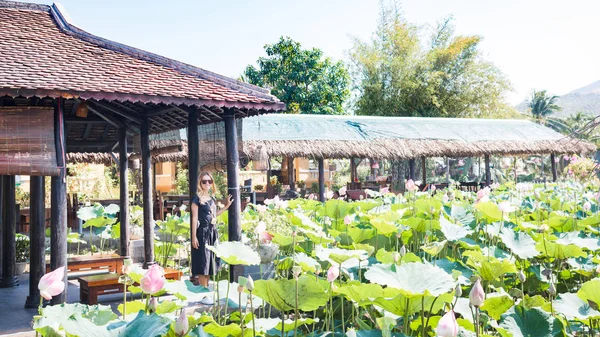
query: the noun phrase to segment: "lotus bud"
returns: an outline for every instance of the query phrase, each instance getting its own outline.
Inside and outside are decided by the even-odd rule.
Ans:
[[[347,225],[351,224],[353,222],[353,218],[349,215],[346,215],[344,218],[344,224]]]
[[[51,272],[44,275],[40,280],[38,284],[38,288],[42,297],[47,300],[51,300],[51,298],[58,295],[62,293],[65,287],[64,278],[65,270],[65,266],[58,268]]]
[[[299,266],[293,266],[292,268],[292,272],[294,276],[294,278],[296,278],[297,279],[301,273],[302,272],[302,268]]]
[[[254,282],[251,276],[249,275],[246,283],[246,287],[248,290],[248,291],[252,292],[254,288]]]
[[[453,310],[448,311],[439,321],[436,329],[436,333],[438,337],[456,337],[458,334],[459,327],[455,317],[455,314]]]
[[[327,273],[327,281],[331,283],[332,282],[336,280],[338,278],[340,271],[337,265],[332,265],[329,269]]]
[[[405,185],[407,191],[412,192],[417,190],[417,186],[416,185],[412,179],[408,179]]]
[[[455,296],[458,298],[462,296],[462,286],[461,288],[460,284],[457,284],[455,288]]]
[[[393,255],[393,259],[395,264],[398,264],[400,256],[400,254],[395,252]]]
[[[242,286],[238,286],[237,289],[238,293],[243,293],[244,289],[244,287]]]
[[[346,331],[346,336],[349,337],[357,337],[357,334],[355,329],[353,328],[351,328]]]
[[[552,282],[551,281],[550,286],[548,291],[551,296],[555,296],[557,293],[556,288],[554,282]]]
[[[402,230],[398,230],[396,234],[396,238],[400,239],[402,235]]]
[[[483,303],[485,299],[485,293],[483,288],[479,279],[478,278],[471,290],[469,296],[469,300],[471,305],[476,307],[480,307]]]
[[[156,264],[152,265],[141,279],[140,284],[141,288],[144,293],[152,295],[162,290],[166,281],[161,267]]]
[[[317,264],[316,266],[315,264],[315,272],[317,275],[320,274],[321,270],[321,265]]]
[[[521,283],[524,283],[526,280],[526,276],[522,270],[520,272],[519,270],[518,277]]]
[[[124,259],[123,262],[122,270],[122,274],[129,275],[132,270],[132,265],[133,267],[132,260],[130,259]]]
[[[189,329],[189,322],[184,309],[182,309],[179,317],[176,322],[175,327],[175,333],[179,336],[185,336],[187,333]]]
[[[591,210],[591,203],[588,201],[586,201],[583,205],[583,209],[586,213],[587,212]]]
[[[406,247],[404,245],[400,248],[399,252],[400,256],[403,256],[401,257],[405,256],[407,251],[406,252]]]
[[[156,297],[152,297],[149,303],[149,306],[148,311],[151,313],[155,313],[157,311],[158,303],[157,299]]]
[[[364,198],[365,197],[361,194],[360,196],[359,194],[359,200],[363,200]]]
[[[442,202],[445,204],[449,203],[450,199],[449,201],[449,198],[447,194],[444,194],[442,197]]]

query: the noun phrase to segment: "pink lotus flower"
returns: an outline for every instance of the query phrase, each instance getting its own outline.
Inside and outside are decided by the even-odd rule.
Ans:
[[[332,265],[329,269],[327,273],[327,281],[331,283],[331,282],[335,281],[338,277],[340,272],[339,267],[335,265]]]
[[[388,187],[384,187],[380,189],[380,193],[384,195],[389,193],[389,189]]]
[[[416,191],[418,187],[416,185],[412,179],[408,179],[405,185],[406,190],[410,192],[412,192]]]
[[[316,194],[313,193],[309,194],[308,199],[310,200],[314,200],[315,199],[315,195]]]
[[[379,162],[375,161],[371,167],[374,169],[379,169]]]
[[[480,307],[483,303],[485,299],[485,293],[483,288],[479,279],[477,279],[476,283],[475,283],[470,292],[469,297],[470,304],[476,307]]]
[[[47,300],[51,300],[55,296],[59,295],[64,291],[65,285],[64,281],[65,273],[65,268],[64,266],[44,275],[40,280],[38,284],[38,288],[42,297]]]
[[[586,210],[586,212],[591,210],[591,203],[588,201],[586,201],[583,205],[582,207],[585,212]]]
[[[274,236],[275,235],[273,235],[266,231],[264,231],[259,234],[259,238],[262,244],[263,243],[267,243],[271,242]]]
[[[156,297],[152,297],[149,304],[149,312],[151,313],[155,313],[157,309],[158,305],[158,302]]]
[[[267,210],[267,206],[265,205],[256,205],[254,206],[257,212],[259,213],[263,213]]]
[[[445,314],[439,321],[436,329],[436,333],[438,337],[456,337],[458,334],[459,327],[456,320],[454,311],[451,310]]]
[[[432,192],[436,191],[436,189],[437,189],[435,185],[431,185],[430,190]]]
[[[501,212],[507,214],[505,213],[510,213],[515,211],[515,207],[510,204],[511,203],[507,201],[503,201],[503,202],[498,203],[498,207]]]
[[[345,225],[349,225],[353,222],[353,218],[349,215],[346,215],[344,218],[344,223]]]
[[[568,161],[572,158],[568,155],[564,155],[563,158],[565,161]]]
[[[175,333],[179,336],[185,336],[187,333],[189,329],[189,323],[184,308],[183,310],[182,308],[181,313],[176,322],[175,327]]]
[[[123,262],[122,270],[122,274],[129,275],[131,272],[133,268],[133,265],[131,259],[125,259]]]
[[[152,265],[141,279],[140,284],[141,289],[144,293],[152,295],[162,290],[164,286],[165,282],[164,272],[160,266],[156,264]]]

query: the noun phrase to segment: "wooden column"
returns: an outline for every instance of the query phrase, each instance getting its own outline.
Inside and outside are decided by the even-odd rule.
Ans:
[[[146,268],[154,264],[154,233],[153,210],[153,196],[151,182],[152,184],[152,171],[151,156],[149,144],[149,125],[150,121],[146,118],[143,118],[141,124],[141,151],[142,185],[142,193],[144,232],[144,262],[143,267]]]
[[[67,202],[66,179],[66,136],[64,130],[64,115],[63,113],[64,103],[62,98],[57,98],[56,101],[54,119],[54,126],[57,162],[59,169],[59,175],[51,177],[51,250],[50,248],[51,257],[50,261],[51,267],[51,271],[67,265]],[[65,291],[59,295],[54,297],[51,302],[53,305],[66,302],[67,296],[67,287]],[[67,284],[67,272],[63,281]]]
[[[16,267],[16,244],[15,239],[16,235],[15,179],[15,176],[2,176],[3,182],[3,199],[2,197],[3,205],[3,236],[2,275],[0,282],[0,287],[3,288],[18,286],[19,282],[15,275]]]
[[[554,182],[558,181],[557,180],[557,171],[555,158],[555,154],[553,152],[550,156],[552,173],[553,181]]]
[[[448,157],[446,157],[446,182],[449,186],[450,182],[450,162]]]
[[[292,191],[295,191],[295,183],[294,164],[294,158],[290,156],[291,157],[287,157],[288,178],[288,182]]]
[[[415,160],[416,159],[413,158],[409,159],[409,179],[415,181]]]
[[[355,182],[355,171],[354,166],[355,168],[354,158],[350,158],[350,182],[353,183]]]
[[[228,210],[228,235],[229,241],[241,241],[241,198],[238,180],[239,178],[239,163],[238,140],[237,129],[235,115],[235,111],[230,109],[226,109],[224,117],[226,144],[227,166],[227,178],[228,192],[232,197],[232,203]],[[230,280],[237,280],[237,276],[241,275],[241,268],[238,266],[231,266],[230,271]]]
[[[45,176],[31,176],[30,181],[30,253],[29,295],[26,300],[25,308],[38,308],[40,300],[40,294],[38,288],[39,281],[45,273]]]
[[[490,158],[489,154],[485,154],[484,156],[485,166],[485,179],[486,186],[492,185],[491,184],[491,177],[490,162]]]
[[[271,178],[272,174],[271,167],[271,158],[269,157],[268,161],[267,176],[267,180],[266,184],[267,188],[267,198],[271,199],[272,197],[273,199],[273,187],[271,183]]]
[[[129,258],[129,241],[130,237],[129,228],[129,202],[128,179],[128,160],[127,153],[128,155],[127,140],[127,130],[124,126],[119,128],[118,134],[119,138],[119,166],[120,178],[119,182],[120,186],[120,210],[119,214],[120,228],[120,255]]]
[[[319,201],[324,202],[325,200],[325,188],[324,179],[325,181],[324,172],[324,159],[319,157],[318,162],[318,172],[319,192]]]
[[[369,161],[370,173],[371,177],[375,177],[375,172],[376,174],[374,167],[373,169],[374,164],[374,160],[373,159],[369,159]]]
[[[427,174],[426,161],[426,157],[422,157],[422,184],[424,187],[427,183]]]
[[[188,111],[188,126],[187,130],[188,148],[188,165],[189,197],[190,202],[197,192],[198,186],[198,182],[199,150],[198,121],[198,112],[195,108]],[[191,215],[190,218],[190,233],[192,233],[192,227],[198,225],[193,223],[192,222]],[[190,212],[191,210],[191,202],[190,204]]]

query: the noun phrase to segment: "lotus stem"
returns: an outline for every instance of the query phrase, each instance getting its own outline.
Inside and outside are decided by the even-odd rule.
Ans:
[[[480,323],[479,321],[480,317],[479,312],[479,308],[477,305],[475,308],[476,323],[475,327],[476,337],[479,337]]]
[[[345,328],[344,311],[344,296],[342,293],[341,298],[341,310],[342,326],[342,330],[345,335],[346,332]],[[342,276],[341,278],[342,263],[339,263],[340,274],[339,279],[340,287],[342,287]]]
[[[299,282],[297,276],[295,279],[295,302],[294,321],[294,337],[296,336],[297,332],[298,312],[299,292]]]
[[[148,314],[149,310],[149,303],[151,295],[148,295],[147,299],[146,297],[145,313]]]
[[[244,336],[244,328],[245,318],[242,313],[242,307],[241,302],[242,296],[242,292],[238,292],[239,298],[239,303],[238,301],[239,306],[240,316],[240,325],[242,333],[241,335]],[[227,315],[227,312],[225,312],[225,315]],[[227,297],[227,301],[228,303],[228,299]],[[228,298],[228,295],[227,296]]]
[[[227,282],[227,287],[225,304],[224,309],[224,323],[226,323],[227,317],[228,304],[229,300],[230,282]],[[242,318],[241,315],[242,314],[241,309],[241,292],[240,294],[240,301],[239,305],[240,309],[240,319]],[[220,300],[219,298],[217,299]],[[243,327],[242,330],[243,332]],[[216,294],[218,295],[218,293]],[[220,296],[216,296],[218,297]],[[242,334],[243,336],[243,333]]]
[[[285,337],[285,314],[283,310],[281,313],[282,322],[280,323],[282,324],[281,329],[281,337]]]
[[[249,291],[250,295],[250,302],[252,318],[252,319],[253,337],[256,337],[255,322],[255,317],[253,305],[252,295],[252,291]]]
[[[127,285],[125,282],[124,286],[124,290],[123,293],[124,293],[123,310],[123,318],[121,319],[125,320],[126,312],[126,297],[127,289]]]
[[[426,329],[424,315],[424,295],[421,299],[421,318],[422,332],[422,336],[425,337],[426,335]]]

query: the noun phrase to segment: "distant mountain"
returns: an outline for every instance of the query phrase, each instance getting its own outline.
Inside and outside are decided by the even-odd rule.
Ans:
[[[568,117],[577,113],[582,112],[588,115],[595,116],[600,115],[600,80],[572,91],[565,95],[559,97],[557,103],[563,110],[552,115],[554,117]],[[519,111],[524,112],[528,111],[527,102],[525,101],[516,106]]]

